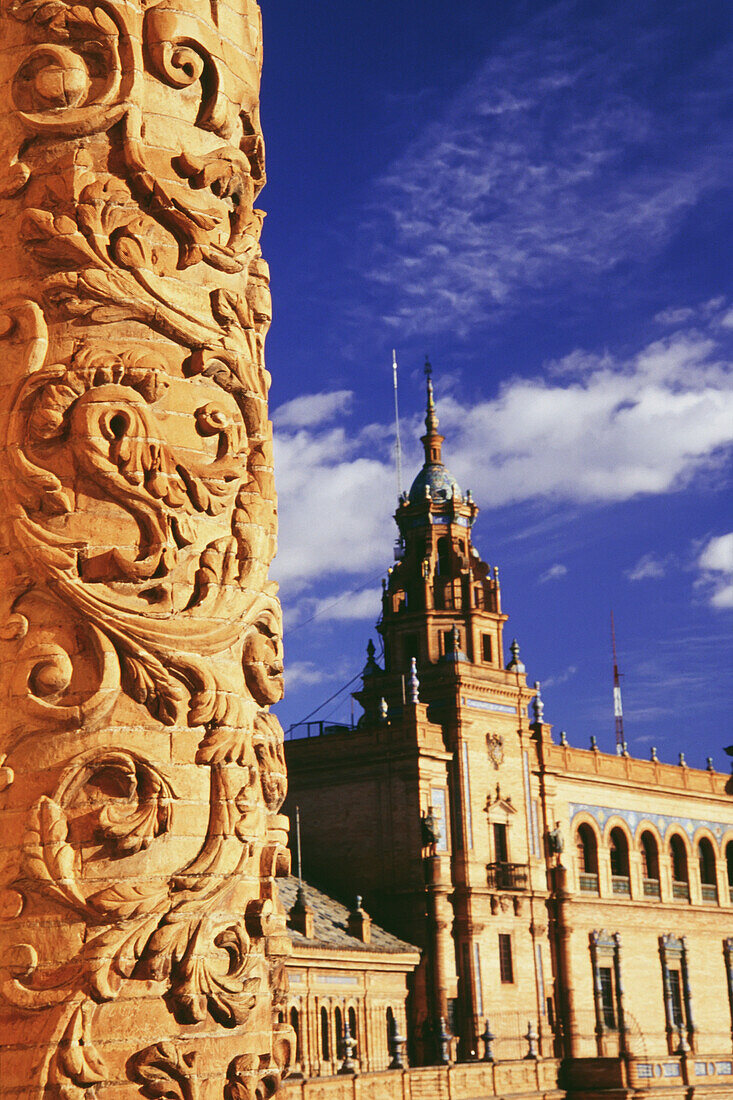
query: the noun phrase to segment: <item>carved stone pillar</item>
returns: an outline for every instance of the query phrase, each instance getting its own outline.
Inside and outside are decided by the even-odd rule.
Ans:
[[[179,1096],[184,1100],[252,1100],[273,1095],[293,1051],[292,1029],[275,1023],[284,991],[285,926],[273,879],[287,870],[286,820],[278,814],[285,790],[281,729],[267,708],[281,696],[281,618],[268,567],[275,548],[276,518],[263,344],[270,317],[267,270],[258,245],[263,214],[252,208],[265,177],[258,107],[261,37],[257,0],[0,0],[0,601],[0,821],[0,1097],[85,1099]]]

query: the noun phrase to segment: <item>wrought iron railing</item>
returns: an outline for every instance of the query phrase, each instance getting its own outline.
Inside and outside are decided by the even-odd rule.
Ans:
[[[487,865],[487,880],[490,888],[517,891],[526,890],[528,886],[528,865],[503,862]]]

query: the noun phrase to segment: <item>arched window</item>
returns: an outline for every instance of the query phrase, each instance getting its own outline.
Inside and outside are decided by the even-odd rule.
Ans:
[[[341,1009],[337,1006],[334,1011],[334,1029],[335,1033],[334,1037],[337,1057],[343,1057],[343,1052],[342,1048],[343,1042],[343,1031],[342,1014]]]
[[[391,1056],[391,1045],[393,1037],[396,1033],[394,1012],[391,1007],[388,1007],[386,1013],[386,1024],[387,1044],[387,1048]]]
[[[358,1041],[357,1028],[357,1018],[355,1009],[353,1006],[348,1008],[348,1019],[351,1038]]]
[[[645,831],[641,838],[641,846],[643,877],[643,885],[644,895],[648,897],[660,897],[658,845],[655,838],[651,832]]]
[[[323,1061],[330,1061],[331,1055],[331,1048],[329,1030],[329,1022],[328,1013],[326,1007],[322,1007],[320,1012],[321,1026],[321,1052]]]
[[[703,902],[717,903],[716,867],[714,850],[711,841],[704,836],[700,841],[698,847],[698,855],[702,898]]]
[[[621,828],[617,827],[611,830],[609,846],[612,880],[612,891],[616,894],[628,895],[630,891],[629,866],[629,853],[628,842],[625,834]]]
[[[441,576],[449,576],[451,569],[451,546],[450,539],[446,536],[441,536],[437,541],[438,563],[438,574]]]
[[[670,841],[670,854],[672,865],[673,889],[673,897],[681,899],[689,899],[689,881],[688,876],[687,853],[684,842],[678,834],[673,834]]]
[[[726,847],[726,853],[727,875],[729,887],[730,900],[733,901],[733,841],[729,841]]]
[[[576,837],[577,856],[579,865],[579,885],[582,892],[598,894],[598,856],[596,835],[591,827],[584,823],[579,826]]]
[[[300,1025],[300,1015],[298,1010],[296,1007],[292,1007],[290,1011],[290,1024],[296,1036],[296,1050],[295,1059],[299,1064],[302,1060],[301,1038]]]

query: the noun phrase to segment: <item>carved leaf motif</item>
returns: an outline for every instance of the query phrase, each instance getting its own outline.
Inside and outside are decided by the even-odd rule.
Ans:
[[[159,914],[141,916],[134,920],[131,927],[109,929],[85,944],[84,954],[87,964],[86,975],[92,997],[98,1001],[109,1001],[114,999],[120,991],[123,979],[130,978],[146,946],[160,919]]]
[[[87,911],[87,902],[78,885],[75,864],[75,852],[67,842],[68,832],[68,821],[62,808],[50,798],[43,796],[32,808],[23,847],[23,867],[26,874],[48,892],[74,910]]]
[[[181,708],[188,695],[184,687],[163,670],[156,667],[157,663],[144,659],[142,655],[132,656],[127,653],[121,653],[122,685],[131,697],[147,707],[151,714],[165,725],[175,725],[179,718]]]
[[[84,1001],[74,1009],[67,1026],[49,1065],[48,1084],[58,1088],[57,1094],[67,1100],[81,1100],[87,1089],[108,1079],[104,1064],[90,1039],[89,1002]]]
[[[208,919],[185,918],[173,912],[152,936],[146,949],[141,973],[155,980],[169,980],[169,992],[166,998],[170,1009],[179,1023],[190,1024],[202,1022],[208,1013],[222,1026],[233,1027],[245,1022],[256,1001],[255,994],[261,979],[250,975],[251,963],[248,956],[249,940],[243,926],[239,924],[221,930],[215,934],[211,923]]]
[[[195,1072],[195,1052],[183,1053],[173,1042],[161,1042],[140,1051],[130,1058],[127,1065],[128,1077],[140,1086],[140,1093],[149,1100],[198,1100],[199,1096],[198,1077]]]

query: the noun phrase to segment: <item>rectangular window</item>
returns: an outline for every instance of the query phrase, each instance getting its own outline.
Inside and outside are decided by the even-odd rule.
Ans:
[[[481,635],[482,657],[483,661],[490,664],[492,660],[492,639],[490,635],[484,634]]]
[[[495,863],[508,863],[507,831],[507,826],[504,824],[495,823],[493,827],[494,837]]]
[[[442,631],[442,651],[444,655],[448,655],[452,653],[452,640],[453,634],[452,630]]]
[[[673,1023],[676,1028],[685,1024],[681,991],[681,976],[679,970],[669,970],[669,976],[670,990],[671,994]]]
[[[502,984],[512,984],[514,981],[512,951],[511,935],[507,934],[499,934],[499,952],[500,976]]]
[[[615,1029],[616,1025],[614,1003],[613,974],[610,967],[600,967],[598,972],[601,992],[601,1003],[604,1023],[607,1028],[611,1029]]]

